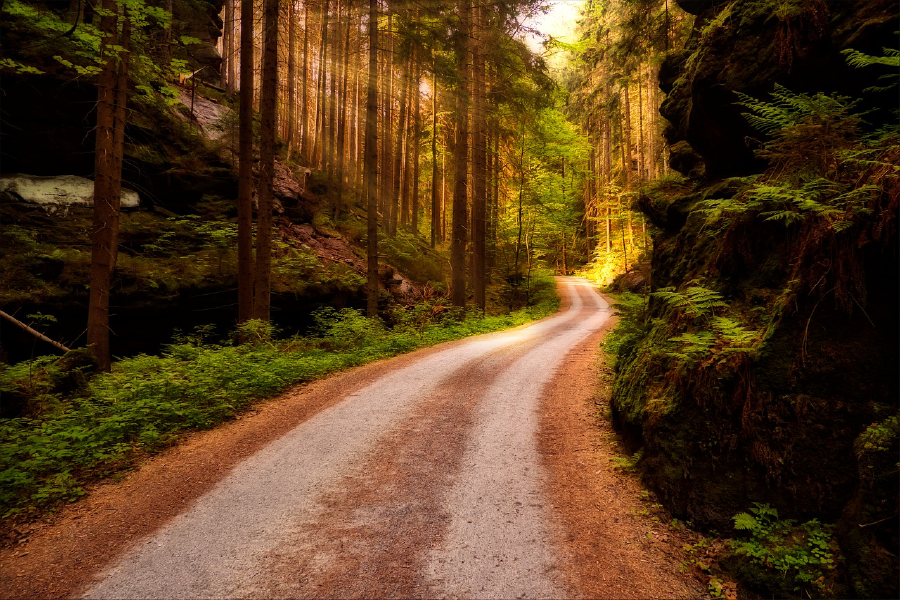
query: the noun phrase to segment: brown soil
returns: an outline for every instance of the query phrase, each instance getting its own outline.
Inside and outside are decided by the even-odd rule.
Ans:
[[[382,444],[368,462],[324,502],[324,515],[298,530],[290,543],[268,556],[273,576],[267,589],[246,589],[246,596],[303,595],[312,597],[427,596],[431,592],[421,576],[426,550],[434,546],[446,528],[447,517],[440,511],[440,500],[461,464],[478,388],[483,388],[530,345],[524,342],[468,366],[452,377]],[[0,598],[63,597],[83,592],[94,576],[137,542],[182,512],[247,457],[307,419],[379,377],[446,345],[372,364],[294,390],[215,430],[197,433],[140,466],[121,480],[96,485],[84,500],[33,526],[16,545],[0,549]],[[668,527],[649,519],[636,480],[613,470],[609,459],[615,455],[609,424],[598,418],[597,374],[601,368],[595,348],[608,326],[578,346],[554,379],[544,403],[540,445],[550,473],[551,498],[559,516],[558,529],[565,533],[560,546],[567,555],[569,587],[584,597],[605,598],[700,597],[696,583],[679,574],[680,552],[673,546],[678,540]],[[373,514],[353,510],[361,506],[379,507]]]
[[[615,317],[605,323],[602,329],[583,342],[570,354],[550,385],[544,400],[540,444],[550,475],[551,497],[563,537],[560,546],[569,556],[564,562],[570,589],[579,591],[583,598],[695,598],[704,596],[703,585],[689,573],[682,574],[681,564],[688,562],[682,547],[690,540],[665,524],[663,512],[648,500],[641,500],[642,490],[637,478],[616,470],[611,459],[623,455],[617,450],[614,430],[604,415],[609,399],[612,372],[598,351],[598,345],[605,334],[615,326]]]
[[[70,596],[84,589],[91,577],[142,537],[148,535],[185,510],[243,460],[309,418],[382,375],[447,345],[371,364],[292,390],[277,398],[260,403],[255,410],[215,429],[190,435],[179,444],[150,459],[120,481],[115,478],[88,489],[87,497],[40,522],[23,527],[23,536],[13,545],[0,549],[0,598],[37,598]]]

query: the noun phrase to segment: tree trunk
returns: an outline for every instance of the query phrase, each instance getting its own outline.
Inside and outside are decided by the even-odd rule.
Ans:
[[[611,120],[607,112],[604,119],[603,140],[603,184],[605,188],[604,196],[606,207],[606,252],[608,256],[612,250],[612,217],[610,188],[611,184],[612,166],[612,139]]]
[[[342,4],[340,0],[336,0],[335,6],[336,16],[334,31],[332,35],[331,68],[328,123],[326,136],[327,142],[326,146],[327,154],[326,168],[328,181],[333,190],[335,174],[336,158],[336,121],[338,98],[338,84],[340,77],[338,70],[341,60],[340,32],[341,28],[341,12]],[[335,214],[337,214],[339,200],[335,199],[333,205]]]
[[[376,174],[378,158],[377,153],[378,78],[378,0],[369,0],[368,25],[369,48],[368,84],[366,105],[364,175],[364,182],[367,194],[367,316],[376,317],[378,313],[378,248],[377,187]]]
[[[392,171],[392,151],[391,140],[393,84],[393,62],[394,40],[392,33],[393,19],[393,14],[389,11],[387,25],[387,46],[385,50],[384,112],[382,151],[382,171],[380,191],[381,196],[383,220],[383,227],[389,232],[393,218],[391,211],[392,204],[391,197],[391,185],[393,180]],[[390,2],[388,2],[388,10],[391,11]]]
[[[295,143],[295,132],[296,128],[295,119],[295,112],[296,99],[295,95],[296,81],[296,67],[295,63],[296,45],[296,22],[295,8],[296,0],[288,0],[289,4],[288,11],[288,37],[287,84],[288,97],[287,104],[286,134],[287,154],[288,160],[293,155]]]
[[[345,158],[345,141],[347,117],[347,95],[351,24],[350,13],[350,0],[347,1],[347,22],[343,55],[342,84],[341,95],[342,99],[340,113],[338,133],[337,156],[337,166],[335,212],[334,219],[336,223],[341,216],[343,197]]]
[[[401,180],[403,160],[403,140],[408,124],[408,104],[407,100],[409,88],[409,77],[405,72],[402,79],[399,109],[399,117],[394,150],[393,174],[393,188],[391,196],[390,220],[389,231],[390,235],[396,235],[398,220],[405,225],[407,221],[406,214],[409,206],[401,205]],[[401,213],[402,217],[398,218]]]
[[[438,120],[438,94],[439,94],[436,70],[436,55],[432,49],[432,69],[433,73],[432,88],[432,137],[431,144],[432,166],[432,186],[431,191],[432,195],[431,212],[431,247],[435,248],[437,240],[443,240],[441,228],[441,204],[438,195],[438,175],[437,152]]]
[[[638,76],[639,124],[639,159],[640,170],[638,182],[641,185],[646,182],[648,176],[647,157],[645,146],[644,119],[643,86],[643,73],[642,64],[639,63],[638,68],[639,78]]]
[[[473,8],[473,32],[475,41],[473,55],[473,186],[472,215],[473,273],[471,274],[476,305],[484,313],[486,306],[485,279],[485,251],[486,237],[485,233],[486,183],[485,163],[486,157],[486,137],[484,87],[485,83],[484,70],[484,48],[482,38],[484,31],[482,25],[482,15],[480,6],[476,5]]]
[[[249,0],[241,0],[241,43],[239,132],[238,227],[238,322],[242,323],[252,318],[253,292],[252,219],[252,200],[253,178],[252,174],[253,154],[252,141],[254,76],[253,65],[253,2]]]
[[[303,65],[302,78],[303,90],[300,96],[301,102],[301,115],[300,119],[301,123],[301,154],[309,163],[309,145],[308,106],[309,74],[309,0],[304,0],[304,30],[303,53]]]
[[[262,67],[262,84],[260,96],[260,154],[259,181],[257,193],[258,203],[256,258],[254,288],[253,317],[265,321],[270,320],[271,254],[272,216],[275,143],[275,123],[277,99],[277,68],[278,10],[279,0],[265,0],[264,41]]]
[[[119,33],[120,8],[116,0],[104,0],[102,6],[105,13],[100,19],[102,69],[98,77],[97,120],[95,134],[95,160],[91,268],[87,332],[87,343],[97,360],[99,371],[109,371],[111,364],[109,330],[109,301],[111,276],[114,269],[120,200],[122,147],[116,147],[124,140],[125,90],[120,94],[118,87],[127,82],[128,17],[122,13],[123,29],[121,39]],[[122,47],[118,54],[112,49],[116,46]]]
[[[236,47],[234,41],[235,26],[234,9],[236,0],[226,0],[225,5],[225,15],[224,32],[225,38],[223,42],[224,49],[226,56],[226,85],[225,83],[226,92],[229,96],[233,95],[235,91],[236,74],[235,61]]]
[[[496,255],[497,231],[499,216],[499,194],[500,172],[500,141],[499,118],[496,114],[493,118],[493,166],[493,192],[491,195],[491,210],[490,229],[487,260],[488,272],[496,265]]]
[[[323,0],[322,15],[322,25],[320,42],[319,65],[319,84],[318,91],[316,132],[313,153],[313,160],[320,170],[324,170],[326,153],[324,148],[326,117],[327,60],[328,56],[327,42],[328,16],[328,0]]]
[[[465,250],[467,238],[467,190],[468,168],[468,139],[469,39],[470,32],[469,21],[469,4],[471,0],[458,0],[459,30],[457,53],[459,64],[460,77],[456,95],[456,118],[455,167],[455,179],[452,212],[451,267],[451,301],[454,306],[464,307],[466,302],[465,275]]]
[[[412,139],[412,151],[413,173],[412,177],[413,185],[411,202],[412,218],[411,225],[413,234],[419,236],[419,223],[418,219],[419,207],[419,179],[420,143],[422,126],[421,119],[421,99],[420,94],[421,72],[421,62],[418,48],[414,55],[415,59],[415,80],[412,97],[414,104],[414,127]],[[418,20],[418,9],[417,11],[417,22]]]
[[[630,104],[630,87],[626,80],[622,91],[623,95],[624,114],[622,122],[623,144],[623,164],[624,184],[625,190],[630,190],[632,186],[632,162],[633,158],[631,117]]]

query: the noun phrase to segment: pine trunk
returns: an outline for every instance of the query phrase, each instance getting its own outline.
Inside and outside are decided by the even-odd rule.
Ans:
[[[235,26],[234,10],[236,0],[226,0],[225,5],[225,16],[224,31],[225,37],[223,45],[225,50],[226,70],[226,92],[230,97],[235,92],[236,72],[235,62],[236,46],[234,42]]]
[[[432,89],[432,136],[431,145],[432,167],[432,185],[431,192],[432,196],[431,211],[431,247],[435,248],[437,240],[442,240],[441,221],[441,203],[438,194],[438,175],[437,152],[438,120],[438,96],[439,92],[437,80],[436,67],[436,56],[433,52],[432,57],[432,68],[433,72]]]
[[[253,318],[265,321],[270,321],[271,257],[273,189],[277,96],[277,60],[279,0],[265,0],[264,15],[264,36],[262,66],[262,83],[260,95],[260,153],[259,180],[257,193],[258,205],[256,255],[254,287]]]
[[[308,162],[310,161],[309,152],[310,151],[308,117],[309,63],[309,2],[306,0],[304,6],[304,29],[302,83],[303,87],[300,97],[301,103],[301,114],[300,118],[301,132],[300,131],[301,154]]]
[[[336,179],[335,222],[341,217],[343,198],[345,159],[345,142],[347,118],[347,96],[350,41],[350,6],[347,2],[347,22],[343,54],[341,101],[340,106],[338,134]]]
[[[238,227],[238,322],[242,323],[252,318],[253,308],[253,273],[252,224],[253,154],[252,141],[254,77],[253,64],[253,2],[249,0],[241,0],[241,43],[239,131]]]
[[[422,126],[421,119],[421,99],[420,95],[421,71],[421,63],[418,50],[415,51],[415,79],[412,96],[414,104],[414,127],[412,139],[412,158],[413,166],[411,208],[412,212],[411,217],[411,226],[413,234],[419,236],[419,222],[418,218],[419,210],[419,179],[420,143]]]
[[[368,81],[366,103],[364,174],[364,183],[367,193],[367,316],[376,317],[378,313],[378,245],[377,188],[376,173],[378,160],[377,151],[378,80],[378,0],[369,0],[368,23],[369,50]]]
[[[454,306],[465,307],[466,300],[465,277],[465,253],[467,237],[467,190],[468,168],[468,115],[469,101],[468,97],[469,81],[469,0],[458,0],[459,32],[457,53],[460,79],[456,95],[456,137],[454,155],[455,161],[454,190],[452,208],[451,269],[451,301]]]
[[[326,148],[326,160],[327,176],[329,183],[332,188],[329,192],[333,190],[336,162],[336,120],[338,99],[338,86],[340,78],[339,67],[342,63],[341,56],[341,1],[337,0],[335,5],[336,19],[332,36],[330,90],[328,102],[329,106],[328,121],[326,137],[327,141]],[[334,213],[337,215],[339,200],[334,198],[333,203]]]
[[[393,156],[391,142],[392,128],[393,72],[393,61],[394,41],[392,33],[393,19],[393,14],[389,12],[387,24],[387,47],[385,53],[385,72],[383,109],[384,115],[382,146],[382,168],[380,192],[382,205],[383,225],[386,231],[390,229],[393,218],[391,214],[391,185],[393,180],[392,171],[392,160]],[[391,10],[389,2],[387,10]]]
[[[286,136],[287,152],[288,160],[293,155],[295,143],[295,132],[296,128],[295,119],[295,111],[296,99],[295,95],[296,81],[295,83],[296,73],[295,57],[296,49],[296,29],[295,8],[296,0],[289,0],[288,21],[288,36],[289,40],[288,47],[287,76],[287,88],[288,92],[286,128]]]
[[[391,197],[390,220],[389,231],[391,235],[396,235],[398,220],[406,223],[405,213],[408,207],[400,204],[401,190],[401,174],[403,155],[403,138],[407,128],[408,112],[408,106],[407,99],[409,87],[409,78],[405,73],[402,80],[399,110],[399,118],[396,136],[396,144],[394,148],[394,158],[392,175],[393,179],[393,187]],[[404,217],[397,218],[402,211]]]
[[[117,107],[120,76],[125,69],[126,52],[120,52],[118,58],[113,48],[126,40],[119,40],[119,17],[120,9],[116,0],[104,0],[102,6],[105,13],[100,19],[101,45],[101,71],[98,77],[97,120],[95,134],[95,160],[91,268],[87,331],[87,343],[97,360],[99,371],[110,371],[111,362],[109,332],[109,301],[111,276],[115,266],[115,244],[120,202],[115,192],[121,181],[121,161],[116,173],[116,155],[122,151],[116,148],[117,128],[124,128],[124,122],[117,123],[118,112]]]
[[[472,232],[473,258],[473,271],[471,275],[476,306],[484,312],[486,305],[485,280],[485,251],[486,237],[485,233],[486,183],[485,161],[486,157],[486,136],[484,92],[484,53],[481,8],[477,4],[473,8],[474,49],[473,55],[473,169]]]

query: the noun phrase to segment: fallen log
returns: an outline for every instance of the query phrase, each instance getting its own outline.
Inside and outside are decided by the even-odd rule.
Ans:
[[[13,323],[41,340],[50,344],[64,352],[70,351],[70,349],[64,345],[51,339],[5,312],[0,309],[0,316]]]

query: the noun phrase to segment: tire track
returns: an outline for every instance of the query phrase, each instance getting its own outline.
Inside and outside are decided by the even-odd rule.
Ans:
[[[581,302],[576,292],[570,310],[529,327],[506,333],[488,335],[432,354],[378,380],[311,418],[237,467],[226,479],[156,534],[139,545],[106,574],[105,578],[87,592],[87,597],[215,597],[263,594],[259,582],[265,581],[273,555],[296,534],[296,527],[285,527],[290,523],[311,523],[328,510],[328,495],[339,480],[355,469],[388,433],[401,426],[423,405],[422,399],[431,398],[442,382],[453,373],[491,353],[540,339],[559,327],[564,329],[580,316]],[[524,356],[534,356],[521,366],[527,370],[547,367],[547,360],[535,358],[537,349],[564,350],[564,344],[541,344]],[[550,374],[530,380],[541,383],[548,379]],[[431,589],[443,589],[443,583],[434,581]],[[566,331],[561,337],[575,339]],[[500,383],[494,382],[491,389],[499,389]]]
[[[251,583],[235,591],[240,597],[415,597],[445,595],[441,587],[430,585],[424,575],[428,550],[439,546],[453,517],[443,505],[461,466],[479,406],[502,374],[524,355],[567,328],[582,313],[577,311],[573,319],[560,321],[540,338],[533,337],[507,345],[480,359],[475,360],[441,381],[434,393],[420,403],[417,409],[380,444],[378,449],[354,473],[344,478],[320,499],[325,510],[310,522],[299,525],[291,539],[269,555],[263,585]]]

